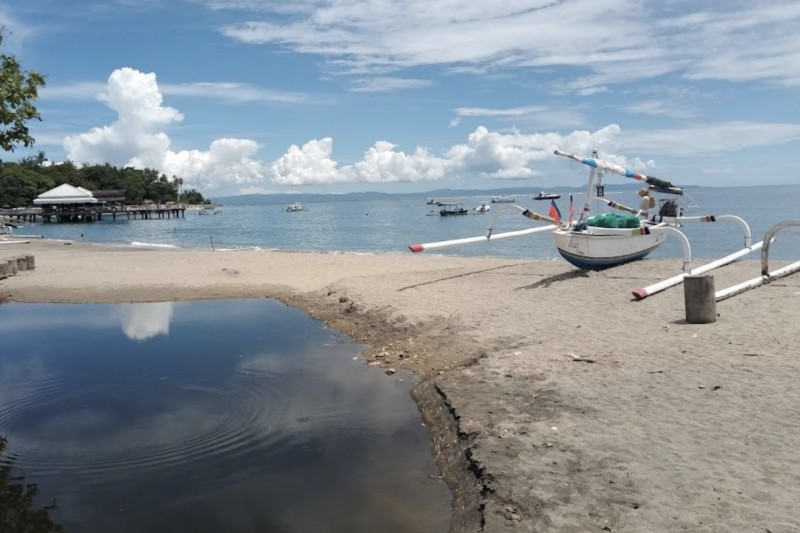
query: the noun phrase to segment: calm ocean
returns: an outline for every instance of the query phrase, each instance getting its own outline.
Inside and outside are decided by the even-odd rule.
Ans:
[[[482,235],[494,214],[507,204],[495,203],[490,214],[473,214],[475,206],[489,201],[493,193],[439,199],[460,202],[472,212],[469,216],[441,217],[431,211],[437,207],[426,204],[426,195],[391,195],[375,200],[355,200],[348,196],[310,197],[269,197],[270,204],[252,205],[220,205],[214,215],[200,216],[187,210],[185,218],[156,220],[123,220],[68,224],[32,224],[18,230],[18,234],[42,235],[47,238],[119,245],[147,245],[188,248],[242,249],[407,254],[410,244]],[[733,214],[744,218],[750,226],[754,242],[762,240],[765,230],[781,220],[800,219],[800,185],[688,189],[684,203],[686,216]],[[445,255],[549,259],[558,257],[550,238],[544,234],[435,251]],[[690,240],[694,259],[708,259],[719,257],[740,248],[744,241],[739,225],[729,222],[712,224],[700,223],[686,225],[684,230]],[[793,260],[800,256],[799,230],[782,231],[771,249],[771,258]],[[500,214],[494,232],[531,228],[534,223],[515,211]],[[681,259],[683,250],[677,239],[669,239],[651,257]],[[550,202],[534,200],[529,194],[515,196],[517,204],[543,214],[547,213]],[[634,189],[608,192],[606,197],[627,205],[638,206],[638,198]],[[557,203],[563,217],[568,216],[569,194],[564,192]],[[300,212],[285,212],[286,205],[299,200],[306,209]],[[575,211],[582,200],[582,193],[574,193]]]

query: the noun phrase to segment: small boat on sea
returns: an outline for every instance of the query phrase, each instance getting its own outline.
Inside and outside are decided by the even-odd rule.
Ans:
[[[439,205],[440,201],[436,198],[428,198],[425,202],[429,205]]]
[[[197,211],[197,215],[215,215],[221,212],[217,210],[217,206],[210,204],[206,204],[201,206],[198,206]]]
[[[551,193],[547,193],[543,191],[542,191],[536,196],[532,198],[535,200],[549,200],[558,199],[562,196],[559,194]]]
[[[487,213],[489,212],[491,208],[490,204],[484,202],[484,203],[479,204],[478,206],[474,208],[474,211],[479,214],[483,213]]]
[[[515,197],[507,196],[496,196],[491,198],[491,202],[494,203],[513,203],[516,201]]]
[[[28,240],[20,240],[28,236],[17,236],[13,235],[13,229],[20,227],[0,217],[0,244],[13,244],[17,243],[24,244],[31,242]]]
[[[0,217],[0,238],[4,238],[6,236],[12,236],[12,228],[17,227]]]
[[[440,209],[439,213],[441,217],[442,216],[465,215],[469,213],[468,209],[464,208],[462,203],[439,203]]]
[[[295,203],[289,204],[286,208],[287,213],[288,212],[295,212],[304,211],[305,209],[303,205],[299,203]]]

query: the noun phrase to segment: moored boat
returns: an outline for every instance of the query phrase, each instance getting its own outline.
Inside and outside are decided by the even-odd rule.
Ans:
[[[560,194],[552,193],[547,193],[543,191],[542,191],[536,196],[532,198],[535,200],[547,200],[558,199],[562,196]]]
[[[466,215],[469,212],[468,209],[464,208],[462,203],[439,203],[440,208],[439,212],[440,216]]]
[[[217,206],[212,204],[205,204],[197,207],[197,215],[215,215],[222,211],[217,211]]]

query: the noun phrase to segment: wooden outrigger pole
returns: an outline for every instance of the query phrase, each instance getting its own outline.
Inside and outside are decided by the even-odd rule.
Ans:
[[[698,275],[731,263],[749,254],[762,248],[764,241],[751,244],[751,234],[750,229],[746,222],[738,216],[730,215],[683,217],[674,217],[674,222],[712,222],[729,220],[738,223],[744,232],[744,248],[707,264],[696,268],[686,268],[686,261],[684,261],[684,272],[672,277],[643,288],[639,288],[632,291],[633,296],[640,300],[683,282],[684,278],[689,275]]]
[[[469,244],[492,241],[550,231],[557,229],[556,221],[552,218],[548,216],[539,214],[516,205],[509,205],[497,210],[493,216],[483,236],[469,237],[465,238],[410,245],[409,249],[415,253],[432,250]],[[534,220],[543,220],[552,223],[548,225],[526,229],[494,234],[493,231],[494,225],[500,213],[508,210],[518,210],[525,216]]]
[[[787,227],[796,226],[800,226],[800,220],[790,220],[781,222],[771,227],[766,233],[763,242],[763,247],[761,253],[761,276],[752,279],[716,292],[715,299],[718,301],[726,299],[751,289],[768,283],[772,281],[800,271],[800,261],[791,264],[771,272],[769,271],[768,260],[770,244],[777,232]]]
[[[480,236],[418,244],[409,245],[409,249],[413,252],[417,253],[430,250],[484,242],[499,240],[506,238],[516,237],[548,231],[556,229],[556,225],[549,225],[539,227],[502,233]]]
[[[682,273],[672,277],[646,287],[633,290],[632,293],[635,298],[640,300],[683,282],[684,278],[689,275],[698,275],[733,262],[748,254],[761,248],[763,242],[759,242],[749,248],[745,248],[729,255],[709,263]]]

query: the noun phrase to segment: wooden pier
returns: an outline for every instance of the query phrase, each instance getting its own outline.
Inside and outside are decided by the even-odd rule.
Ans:
[[[35,222],[39,220],[44,223],[63,222],[85,222],[100,221],[104,217],[116,220],[123,217],[136,220],[159,219],[185,217],[186,205],[182,204],[172,204],[162,205],[155,204],[151,205],[124,206],[120,207],[108,206],[72,206],[66,205],[53,208],[49,207],[42,208],[38,207],[9,209],[0,209],[0,215],[11,222]]]

